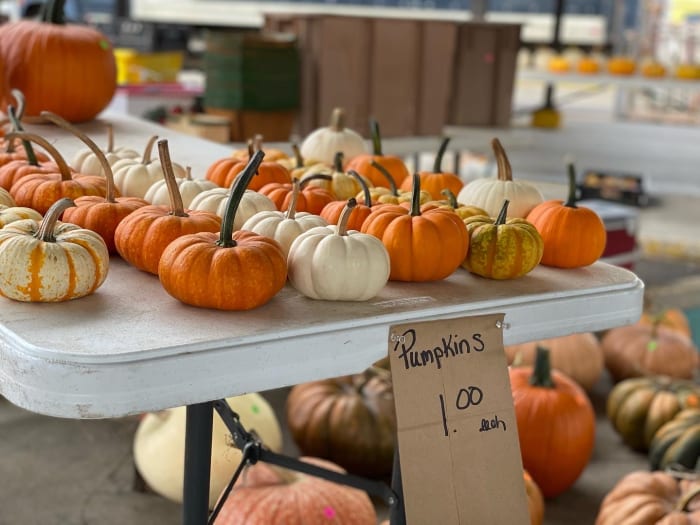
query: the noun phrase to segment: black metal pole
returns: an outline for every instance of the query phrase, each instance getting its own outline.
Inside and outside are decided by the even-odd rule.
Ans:
[[[183,525],[207,525],[208,520],[212,432],[213,416],[213,402],[207,402],[187,406],[186,411],[185,455],[183,501]]]
[[[406,525],[406,520],[404,504],[404,498],[400,464],[398,446],[398,442],[395,446],[392,476],[392,489],[399,499],[391,509],[390,514],[390,525]]]

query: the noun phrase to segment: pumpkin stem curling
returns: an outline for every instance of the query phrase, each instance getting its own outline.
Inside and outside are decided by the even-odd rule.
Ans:
[[[335,153],[333,163],[333,171],[338,172],[342,173],[343,171],[343,161],[344,155],[342,151],[339,151]]]
[[[287,210],[285,216],[286,219],[294,220],[296,212],[296,208],[299,194],[301,187],[301,182],[295,178],[292,182],[292,192],[290,202]]]
[[[442,173],[442,169],[441,167],[443,158],[446,151],[448,145],[451,139],[450,137],[444,137],[440,145],[435,158],[433,169],[433,173]]]
[[[689,512],[688,506],[692,501],[695,498],[700,494],[700,486],[697,486],[691,490],[689,490],[681,496],[676,505],[675,510],[679,512]]]
[[[151,158],[153,146],[158,138],[158,135],[152,135],[149,139],[144,149],[144,153],[143,154],[141,164],[146,165],[151,162]]]
[[[233,225],[235,216],[241,200],[251,179],[256,173],[261,162],[265,154],[262,150],[257,150],[251,157],[243,171],[239,174],[234,183],[227,204],[223,217],[219,238],[216,243],[218,246],[227,248],[236,246],[236,242],[233,238]]]
[[[24,116],[26,105],[26,99],[23,92],[17,88],[11,90],[11,94],[15,100],[17,104],[16,105],[16,117],[20,122]]]
[[[356,171],[351,169],[347,173],[357,180],[361,187],[363,192],[364,203],[366,206],[371,208],[372,204],[371,199],[371,193],[368,186],[365,181],[360,174]]]
[[[495,226],[498,226],[506,224],[507,217],[507,213],[509,202],[509,200],[505,199],[502,207],[494,223]]]
[[[447,200],[450,207],[454,208],[452,209],[457,209],[459,206],[459,204],[456,197],[450,189],[446,188],[442,190],[441,189],[441,194],[446,197]]]
[[[11,132],[6,135],[6,139],[11,140],[18,139],[31,141],[41,146],[49,155],[53,160],[56,165],[61,176],[61,181],[68,181],[72,179],[71,170],[66,161],[52,144],[42,136],[36,134],[24,132]]]
[[[347,203],[343,209],[339,218],[337,228],[337,234],[341,236],[347,235],[347,224],[350,216],[357,203],[356,199],[350,198]]]
[[[545,388],[554,388],[555,386],[551,372],[551,363],[549,350],[543,347],[537,346],[535,361],[532,375],[530,378],[529,383],[533,386]]]
[[[33,237],[44,242],[56,242],[55,229],[56,223],[65,209],[76,206],[73,200],[69,198],[61,198],[54,203],[47,211],[39,225],[39,227]]]
[[[343,108],[335,107],[332,112],[330,122],[330,127],[332,131],[339,132],[343,131],[345,128],[345,116]]]
[[[378,121],[374,118],[370,118],[370,125],[371,137],[373,148],[373,152],[374,156],[383,156],[382,150],[380,130]]]
[[[497,173],[498,171],[497,179],[503,181],[512,181],[512,168],[504,148],[498,138],[493,138],[491,142],[497,163]]]
[[[167,139],[162,139],[158,141],[159,155],[164,177],[170,200],[171,208],[170,215],[181,217],[189,217],[185,211],[182,199],[173,169],[171,159],[169,153],[168,143]]]
[[[12,105],[8,105],[7,114],[11,124],[12,130],[20,132],[24,131],[14,107]],[[33,148],[30,141],[26,140],[22,140],[22,144],[25,150],[28,164],[34,166],[38,166],[39,164]],[[11,153],[14,151],[14,141],[9,141],[7,151]]]
[[[421,190],[420,185],[420,177],[418,173],[413,173],[413,184],[411,202],[411,206],[410,215],[415,217],[421,215],[420,206],[420,194]]]
[[[106,192],[105,201],[108,203],[115,203],[115,186],[111,167],[104,154],[93,140],[86,134],[70,123],[62,117],[50,111],[42,111],[40,114],[41,117],[53,123],[59,127],[71,133],[81,140],[93,153],[102,167],[106,181]]]
[[[332,176],[324,173],[315,173],[317,174],[312,174],[304,176],[300,181],[300,188],[302,189],[306,187],[311,180],[319,180],[332,181]]]
[[[398,190],[395,182],[393,178],[387,169],[383,165],[373,159],[370,164],[382,174],[387,180],[391,194],[396,197],[398,197]]]
[[[577,208],[576,202],[577,200],[577,196],[576,173],[575,169],[574,164],[570,162],[567,166],[568,174],[568,196],[564,206],[572,208]]]

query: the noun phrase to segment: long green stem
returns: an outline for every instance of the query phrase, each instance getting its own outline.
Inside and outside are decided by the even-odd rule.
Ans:
[[[58,151],[48,140],[41,136],[32,133],[22,132],[11,132],[6,135],[6,139],[11,140],[19,139],[22,140],[28,140],[41,146],[45,150],[55,163],[61,176],[61,181],[68,181],[72,179],[72,173],[70,168],[65,160]]]
[[[373,148],[373,154],[376,156],[383,156],[382,149],[380,130],[378,121],[374,118],[370,118],[370,125],[371,137]]]
[[[445,137],[442,141],[436,155],[433,168],[433,173],[442,173],[442,161],[448,145],[450,141],[450,137]]]
[[[343,161],[344,155],[342,151],[339,151],[335,153],[333,161],[333,170],[336,172],[343,173]]]
[[[532,374],[530,378],[529,383],[534,386],[546,388],[554,388],[555,386],[552,378],[550,354],[548,349],[538,346],[536,350],[536,354],[534,366]]]
[[[249,161],[244,169],[237,177],[233,185],[227,204],[225,212],[223,216],[220,234],[217,245],[221,247],[235,247],[236,243],[233,237],[233,229],[234,219],[241,200],[252,178],[257,172],[259,166],[262,161],[265,154],[261,149],[252,154]]]
[[[357,180],[362,190],[364,197],[364,204],[369,207],[373,206],[372,205],[371,197],[371,193],[369,188],[365,181],[360,174],[356,171],[351,169],[352,170],[348,170],[347,174],[351,176]]]
[[[568,195],[567,200],[564,205],[567,207],[577,208],[576,201],[576,194],[577,190],[576,179],[576,172],[574,164],[570,162],[567,166],[568,174]]]
[[[49,0],[43,7],[41,13],[40,21],[47,23],[62,25],[66,23],[64,10],[65,0]]]
[[[410,216],[421,216],[420,205],[420,190],[421,192],[420,183],[420,177],[418,173],[413,173],[413,182],[411,206]]]
[[[392,195],[398,197],[398,190],[395,182],[392,176],[389,172],[383,165],[379,163],[374,160],[372,160],[370,164],[381,173],[383,177],[385,177],[389,185],[389,188]]]
[[[503,204],[498,216],[497,217],[494,223],[495,226],[498,226],[506,224],[507,217],[507,213],[509,202],[510,201],[506,199]]]
[[[22,144],[25,150],[28,164],[34,166],[38,166],[39,164],[35,153],[30,141],[26,140],[22,140]],[[12,126],[12,130],[15,131],[22,132],[23,129],[15,111],[15,108],[10,104],[7,111],[8,117]],[[9,144],[14,144],[11,140]]]

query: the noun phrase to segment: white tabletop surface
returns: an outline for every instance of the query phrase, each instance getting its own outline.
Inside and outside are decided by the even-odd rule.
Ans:
[[[34,412],[69,418],[113,417],[195,403],[248,392],[259,391],[329,377],[358,372],[386,354],[390,324],[498,312],[505,313],[504,342],[509,344],[583,331],[599,330],[636,321],[642,310],[643,283],[632,272],[602,263],[573,271],[539,267],[525,277],[511,281],[492,281],[473,276],[461,268],[445,281],[430,283],[389,283],[375,299],[362,303],[315,301],[304,297],[288,286],[265,306],[246,312],[226,312],[194,308],[181,303],[165,293],[156,276],[141,272],[113,257],[106,282],[93,295],[65,303],[33,304],[0,299],[0,393],[16,404]],[[160,131],[170,142],[173,159],[201,170],[231,149],[144,124],[136,131],[134,119],[114,117],[118,144],[132,146],[153,131]],[[73,139],[56,134],[53,140],[62,151],[69,151]],[[85,128],[89,132],[102,129],[94,122]]]

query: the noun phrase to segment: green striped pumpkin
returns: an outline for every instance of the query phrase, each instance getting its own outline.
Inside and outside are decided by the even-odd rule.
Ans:
[[[661,470],[671,467],[683,467],[694,471],[700,457],[700,409],[690,408],[680,412],[670,421],[665,424],[659,429],[651,443],[649,451],[649,459],[652,470]]]

